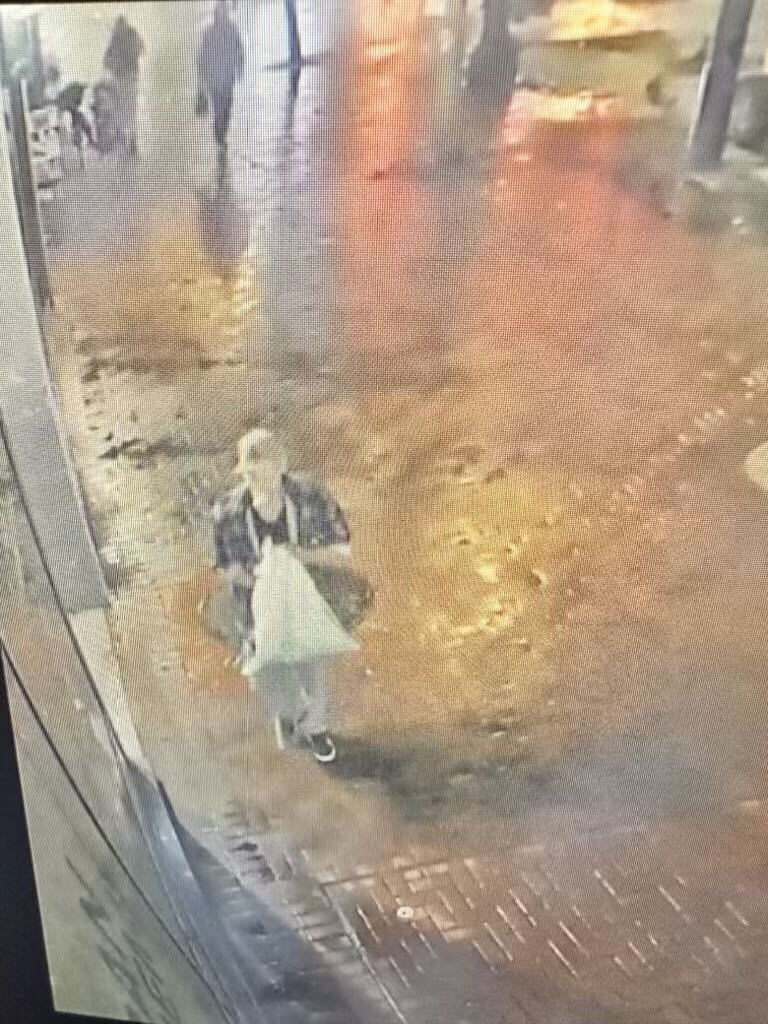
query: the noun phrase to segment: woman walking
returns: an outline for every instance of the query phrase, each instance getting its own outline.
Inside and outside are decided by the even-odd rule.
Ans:
[[[245,62],[245,52],[240,32],[231,17],[227,3],[220,0],[215,7],[213,21],[205,28],[200,41],[197,58],[198,92],[196,107],[197,115],[202,117],[207,111],[209,104],[213,111],[213,132],[218,151],[219,160],[223,162],[227,151],[227,139],[231,118],[235,83],[242,78]]]
[[[270,431],[255,428],[239,440],[236,472],[242,481],[214,509],[216,566],[228,576],[239,624],[242,671],[261,695],[281,750],[290,739],[310,749],[317,762],[330,763],[336,759],[336,748],[330,732],[330,702],[327,677],[336,658],[358,648],[357,642],[347,633],[317,589],[304,564],[350,557],[348,524],[336,501],[318,485],[288,473],[286,451]]]
[[[137,111],[140,62],[144,49],[144,43],[137,30],[123,16],[119,16],[115,24],[103,62],[113,81],[117,100],[117,107],[116,111],[118,131],[124,150],[134,160],[138,155],[137,136]]]

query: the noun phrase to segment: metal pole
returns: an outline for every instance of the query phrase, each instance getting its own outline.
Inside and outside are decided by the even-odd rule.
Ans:
[[[288,27],[290,58],[290,64],[292,69],[296,70],[302,65],[302,56],[296,6],[296,0],[284,0],[284,5]]]
[[[28,93],[28,100],[30,108],[36,108],[44,104],[45,90],[45,76],[40,33],[39,14],[35,13],[30,18],[30,34],[31,56],[32,76]]]
[[[729,122],[742,58],[755,0],[723,0],[710,57],[702,72],[699,107],[692,131],[689,149],[689,167],[696,171],[713,169],[719,166],[726,143]]]
[[[13,78],[9,89],[10,107],[10,119],[15,160],[17,194],[19,201],[19,213],[24,239],[26,255],[38,307],[41,311],[54,305],[46,259],[32,159],[29,141],[28,116],[28,106],[26,96],[26,84],[23,79]]]
[[[485,0],[483,26],[480,40],[472,55],[469,68],[468,83],[469,89],[494,100],[506,100],[513,92],[518,69],[519,47],[509,32],[510,8],[509,0]]]
[[[510,13],[508,0],[485,0],[485,8],[483,34],[486,39],[486,43],[507,33]]]
[[[0,11],[0,85],[5,88],[8,83],[9,72],[7,52],[6,50],[4,29],[2,11]]]

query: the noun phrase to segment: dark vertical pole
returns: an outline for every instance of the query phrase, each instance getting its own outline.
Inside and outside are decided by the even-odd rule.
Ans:
[[[0,10],[0,85],[4,88],[8,86],[9,73],[8,60],[5,42],[5,37],[2,12]]]
[[[512,38],[509,30],[510,12],[509,0],[485,0],[483,26],[480,40],[472,55],[469,68],[468,85],[470,89],[496,101],[507,100],[514,90],[519,58],[519,45]]]
[[[296,0],[284,0],[284,5],[288,28],[289,40],[290,60],[291,68],[295,70],[301,66],[302,61],[302,57],[296,5]]]
[[[43,105],[45,93],[45,78],[40,31],[39,14],[35,13],[30,18],[30,37],[32,64],[32,81],[30,87],[31,96],[28,94],[30,106],[34,108]]]
[[[711,56],[702,73],[700,101],[689,147],[689,164],[692,170],[715,169],[720,163],[725,145],[738,76],[755,0],[722,0]]]
[[[12,134],[16,191],[27,259],[37,305],[40,310],[53,305],[52,295],[48,274],[29,140],[27,107],[24,81],[14,78],[9,87],[11,134]]]

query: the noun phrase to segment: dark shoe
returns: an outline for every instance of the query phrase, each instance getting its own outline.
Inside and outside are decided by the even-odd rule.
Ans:
[[[319,763],[328,764],[335,762],[337,755],[337,751],[332,738],[328,732],[324,732],[310,736],[309,746],[313,756]]]

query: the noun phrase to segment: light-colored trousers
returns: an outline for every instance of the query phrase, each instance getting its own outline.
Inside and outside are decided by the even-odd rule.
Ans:
[[[272,664],[250,678],[250,685],[260,698],[271,722],[277,715],[284,721],[292,724],[298,737],[309,737],[329,730],[330,702],[328,680],[331,659],[320,658],[297,664]]]

